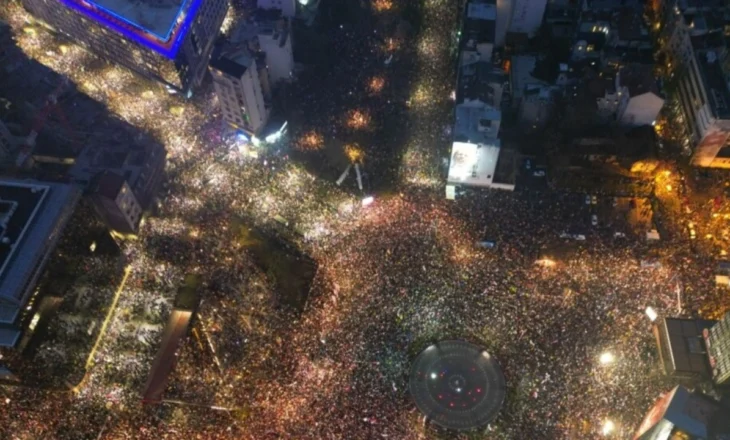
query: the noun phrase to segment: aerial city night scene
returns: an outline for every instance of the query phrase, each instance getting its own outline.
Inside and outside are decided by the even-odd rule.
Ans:
[[[730,0],[0,0],[0,440],[730,440]]]

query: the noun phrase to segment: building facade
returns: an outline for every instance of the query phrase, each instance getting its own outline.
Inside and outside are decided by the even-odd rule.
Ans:
[[[167,0],[159,1],[145,0],[136,2],[131,0],[23,0],[23,4],[33,15],[53,28],[94,53],[110,61],[124,66],[144,76],[162,83],[175,90],[189,95],[202,82],[213,46],[228,8],[228,0]]]
[[[142,216],[142,208],[127,181],[120,175],[113,172],[105,171],[95,177],[89,192],[89,196],[96,211],[110,229],[121,234],[131,234],[136,233]]]
[[[724,318],[704,333],[705,338],[705,342],[708,348],[709,360],[713,382],[717,385],[724,387],[730,387],[730,312],[725,314]]]
[[[728,56],[725,20],[726,8],[721,2],[713,1],[699,3],[668,0],[663,4],[662,13],[664,28],[661,40],[664,44],[664,51],[668,56],[667,67],[673,70],[677,78],[676,92],[682,115],[680,121],[687,136],[685,146],[691,149],[693,165],[703,167],[730,168],[730,148],[727,141],[730,136],[730,89],[726,80],[730,72],[730,60]]]
[[[247,47],[239,47],[223,52],[212,61],[210,65],[213,76],[214,84],[221,108],[224,120],[232,127],[246,132],[250,136],[255,135],[264,127],[268,120],[270,109],[264,98],[261,78],[267,78],[268,74],[265,68],[259,68],[257,62],[263,62],[263,57],[259,56],[258,61]]]

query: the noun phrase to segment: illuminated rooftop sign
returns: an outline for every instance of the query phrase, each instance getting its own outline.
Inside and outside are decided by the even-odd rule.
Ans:
[[[186,33],[203,0],[73,0],[58,0],[63,4],[81,13],[87,17],[123,35],[128,38],[149,48],[171,59],[175,58]]]

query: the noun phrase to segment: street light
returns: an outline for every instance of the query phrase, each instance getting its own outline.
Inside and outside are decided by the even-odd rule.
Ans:
[[[656,321],[656,320],[658,316],[657,312],[651,307],[649,306],[650,307],[646,307],[645,313],[650,320],[652,322]]]
[[[602,429],[602,433],[604,436],[608,436],[615,431],[615,424],[610,420],[606,420],[603,425]]]
[[[599,362],[603,365],[607,365],[612,363],[615,361],[615,357],[612,353],[608,352],[605,352],[601,354],[599,358]]]

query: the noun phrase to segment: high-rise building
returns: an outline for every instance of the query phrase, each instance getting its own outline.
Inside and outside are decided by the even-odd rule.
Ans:
[[[691,3],[666,0],[662,13],[664,25],[662,41],[666,42],[662,50],[668,55],[667,66],[675,70],[676,79],[675,94],[680,104],[681,116],[678,120],[686,135],[685,146],[692,150],[692,164],[700,167],[730,168],[730,88],[726,80],[730,71],[728,53],[727,49],[730,43],[724,33],[724,15],[728,10],[721,1],[695,2]]]
[[[220,54],[215,56],[210,65],[213,76],[215,89],[221,106],[224,120],[233,127],[244,131],[250,135],[255,135],[262,129],[268,120],[269,112],[269,105],[265,102],[263,89],[266,85],[268,80],[268,73],[265,67],[265,56],[262,52],[254,53],[247,46],[239,46],[235,45],[223,49]]]
[[[173,89],[188,94],[199,84],[204,76],[213,46],[228,8],[228,0],[23,0],[25,7],[36,17],[98,55],[128,68],[144,76],[161,82]]]
[[[698,440],[718,440],[727,438],[730,433],[730,424],[727,417],[728,408],[719,402],[698,392],[693,392],[681,386],[679,386],[659,397],[652,408],[646,415],[641,425],[633,437],[634,440],[666,440],[675,439]]]
[[[73,185],[9,179],[0,179],[0,347],[14,347],[22,333],[22,315],[32,296],[39,278],[81,196],[81,190]]]

